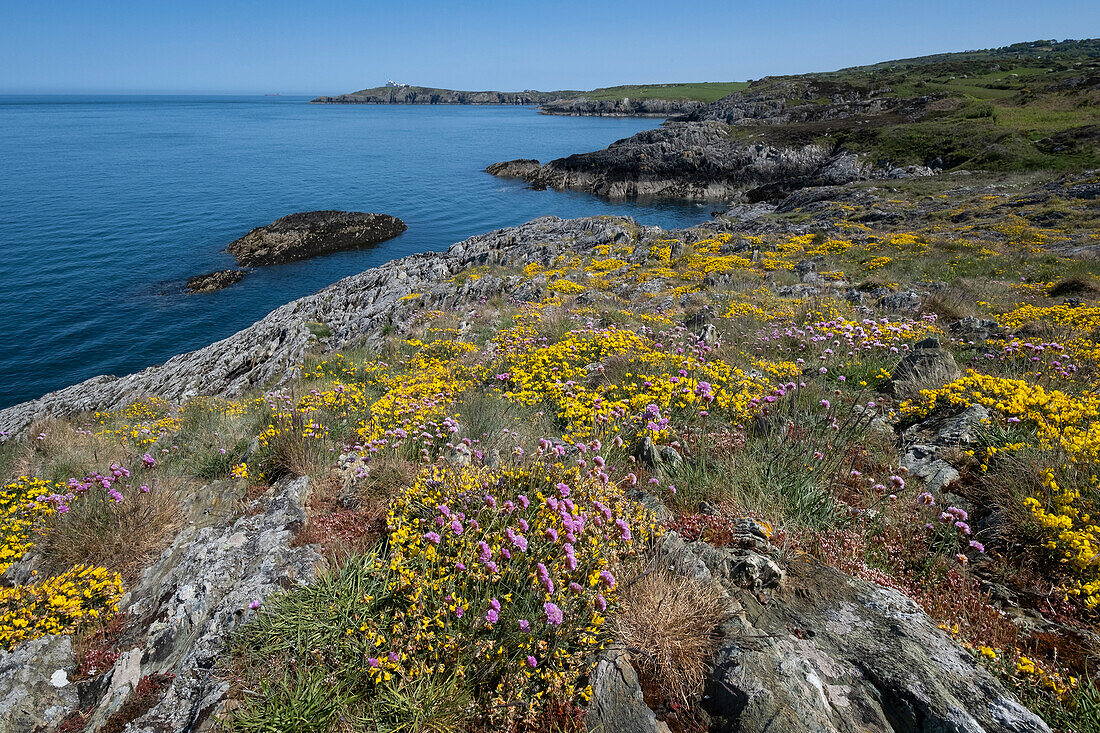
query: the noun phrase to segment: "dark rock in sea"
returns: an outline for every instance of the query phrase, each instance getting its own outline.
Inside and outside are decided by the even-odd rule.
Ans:
[[[233,269],[213,272],[188,278],[185,291],[192,294],[213,292],[227,287],[241,281],[250,270],[244,269]]]
[[[240,265],[247,266],[277,264],[300,260],[331,252],[373,245],[392,238],[404,232],[408,228],[399,218],[383,214],[336,211],[329,210],[291,214],[281,218],[269,225],[255,228],[228,246],[225,250],[235,257]]]
[[[529,158],[490,166],[487,171],[498,176],[523,178],[536,188],[575,189],[613,198],[662,198],[700,201],[737,199],[747,191],[759,192],[749,200],[778,200],[803,187],[841,184],[870,177],[871,167],[854,154],[834,151],[826,146],[814,144],[795,147],[779,147],[742,140],[732,134],[728,125],[712,122],[673,122],[614,143],[604,150],[569,156],[537,167]]]
[[[496,163],[489,166],[485,171],[492,175],[504,178],[516,178],[530,180],[536,177],[541,169],[541,165],[539,161],[534,159],[516,159],[518,160],[507,161]]]

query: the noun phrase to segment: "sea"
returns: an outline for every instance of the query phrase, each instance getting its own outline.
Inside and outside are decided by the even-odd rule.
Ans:
[[[529,190],[523,182],[498,179],[483,172],[489,163],[523,157],[543,160],[596,149],[662,122],[656,119],[545,116],[529,107],[313,105],[304,96],[12,96],[0,96],[0,409],[97,375],[130,373],[233,334],[279,306],[363,270],[412,253],[441,250],[465,238],[546,215],[568,218],[603,214],[632,216],[639,222],[674,229],[708,220],[709,208],[698,205],[610,201],[583,193]],[[326,209],[378,212],[400,217],[409,231],[374,248],[336,253],[297,263],[259,268],[241,282],[213,294],[186,294],[182,288],[187,277],[235,266],[224,247],[251,229],[293,212]]]

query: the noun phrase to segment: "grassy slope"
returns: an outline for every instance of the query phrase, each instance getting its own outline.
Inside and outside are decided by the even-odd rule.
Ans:
[[[852,68],[827,73],[765,78],[751,85],[753,91],[780,90],[810,85],[812,104],[828,105],[833,94],[874,93],[878,96],[899,99],[936,98],[916,120],[896,114],[766,127],[756,126],[734,128],[741,136],[763,138],[779,144],[822,142],[866,153],[873,159],[886,159],[900,165],[925,163],[939,156],[948,168],[979,168],[991,170],[1079,170],[1100,166],[1097,77],[1100,73],[1100,40],[1056,43],[1034,42],[990,50],[939,55]]]

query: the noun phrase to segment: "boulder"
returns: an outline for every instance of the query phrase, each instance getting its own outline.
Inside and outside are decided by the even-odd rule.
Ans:
[[[586,721],[586,729],[603,733],[667,733],[668,727],[662,722],[658,722],[654,713],[646,704],[637,674],[624,650],[612,649],[602,655],[591,678],[592,694]]]

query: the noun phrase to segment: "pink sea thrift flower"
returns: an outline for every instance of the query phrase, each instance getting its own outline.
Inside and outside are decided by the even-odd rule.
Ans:
[[[549,625],[558,626],[562,624],[564,620],[564,616],[562,610],[555,604],[551,602],[544,602],[544,609]]]

